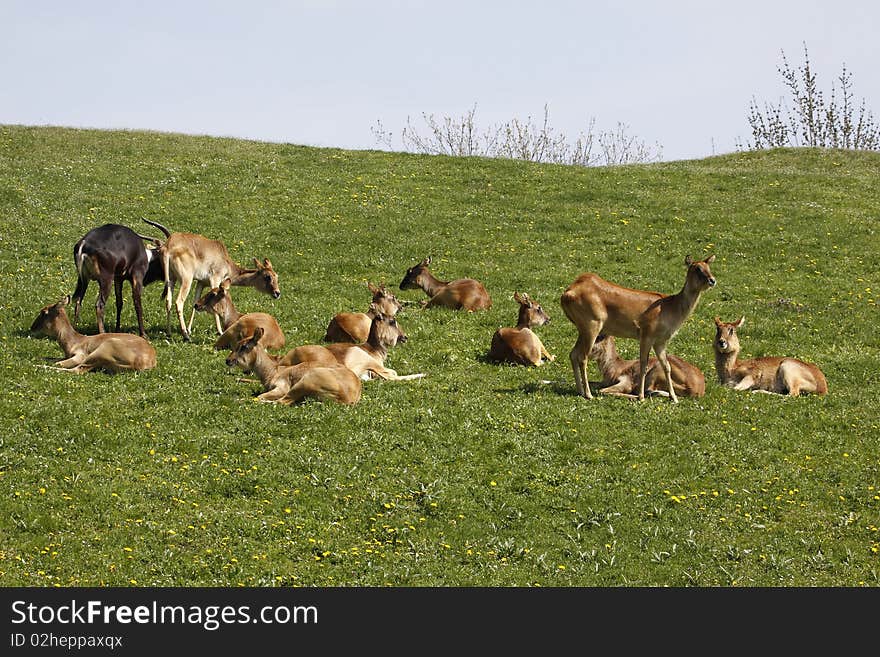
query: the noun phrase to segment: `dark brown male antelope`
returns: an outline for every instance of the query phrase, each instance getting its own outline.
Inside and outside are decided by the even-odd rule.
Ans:
[[[176,232],[172,233],[159,223],[144,218],[147,223],[161,229],[166,236],[163,248],[163,262],[165,285],[163,293],[166,303],[166,314],[170,333],[170,319],[173,292],[176,281],[180,283],[179,294],[174,302],[181,331],[185,341],[191,340],[191,331],[195,310],[191,314],[188,326],[184,320],[183,307],[194,280],[196,284],[195,298],[199,299],[205,287],[211,288],[218,287],[224,279],[230,278],[232,285],[252,287],[277,299],[280,295],[277,275],[268,259],[264,259],[262,263],[255,257],[255,269],[245,269],[231,259],[223,242],[197,234]],[[219,316],[215,316],[218,335],[223,331]]]
[[[362,389],[362,382],[350,369],[335,362],[328,365],[312,363],[303,363],[291,366],[283,366],[267,353],[261,342],[263,328],[257,328],[254,335],[239,342],[228,356],[225,363],[229,366],[238,366],[246,373],[252,372],[259,377],[265,391],[256,398],[265,402],[280,403],[286,405],[298,403],[306,399],[329,400],[348,405],[354,405],[360,400]]]
[[[371,374],[386,380],[408,380],[420,378],[425,374],[399,375],[384,365],[390,347],[406,342],[407,337],[397,323],[395,318],[386,316],[375,310],[371,325],[370,333],[366,342],[362,344],[344,343],[334,343],[327,345],[301,345],[288,352],[278,363],[282,365],[292,365],[305,362],[327,365],[338,363],[348,367],[360,378],[369,378]]]
[[[669,395],[673,402],[678,402],[672,382],[671,368],[666,356],[667,344],[694,310],[703,292],[717,284],[708,266],[716,259],[713,255],[701,261],[695,261],[688,255],[685,260],[687,271],[683,288],[676,294],[668,296],[655,292],[625,288],[609,282],[592,273],[581,274],[563,293],[560,302],[565,314],[578,330],[578,338],[570,354],[570,358],[578,393],[588,399],[592,398],[587,375],[587,360],[597,336],[601,333],[622,337],[639,339],[640,348],[640,380],[638,398],[644,400],[649,354],[653,348],[665,372]]]
[[[472,278],[464,278],[451,281],[442,281],[438,279],[429,271],[428,266],[432,261],[429,257],[413,267],[409,268],[399,286],[401,290],[414,289],[421,289],[430,297],[424,307],[427,308],[439,306],[457,310],[461,309],[471,311],[487,309],[491,308],[492,303],[489,295],[482,283]]]
[[[93,370],[102,370],[113,373],[129,370],[147,370],[156,367],[156,351],[146,339],[136,335],[125,333],[100,333],[96,335],[84,335],[77,332],[72,326],[64,308],[70,303],[70,296],[66,296],[58,302],[42,308],[30,328],[31,333],[47,335],[57,340],[66,357],[55,364],[56,369],[77,373],[87,372]]]
[[[276,319],[267,313],[257,312],[242,314],[236,308],[232,300],[230,292],[231,280],[227,277],[219,287],[213,288],[196,301],[194,308],[196,312],[208,312],[220,317],[223,332],[214,344],[214,350],[231,349],[243,339],[251,337],[254,333],[257,327],[263,328],[262,344],[268,349],[281,349],[285,344],[285,337]]]
[[[115,289],[116,313],[115,331],[119,333],[123,300],[123,281],[130,281],[140,337],[146,337],[142,307],[142,288],[152,282],[163,279],[160,248],[149,248],[144,245],[144,239],[159,245],[159,240],[139,235],[126,226],[115,224],[106,224],[88,231],[75,245],[73,251],[78,280],[73,296],[75,322],[79,322],[80,308],[90,281],[95,279],[100,287],[96,304],[97,327],[100,334],[105,331],[104,320],[106,300],[109,296],[112,282]]]
[[[329,323],[323,340],[329,342],[363,343],[368,339],[371,323],[376,309],[385,316],[394,317],[402,307],[398,299],[382,285],[377,287],[367,282],[368,289],[373,295],[370,307],[366,313],[341,312],[336,314]]]
[[[516,327],[512,328],[506,327],[498,329],[493,336],[487,357],[490,361],[516,363],[514,364],[541,366],[545,358],[550,362],[556,358],[548,352],[541,341],[531,328],[548,324],[551,320],[541,306],[531,300],[527,294],[516,292],[513,298],[520,306]]]
[[[715,316],[716,333],[713,345],[715,353],[715,367],[720,383],[736,390],[748,390],[796,396],[802,393],[827,394],[828,389],[826,379],[823,373],[816,365],[793,358],[781,357],[761,357],[743,360],[737,359],[741,348],[737,332],[744,322],[744,316],[735,322],[725,323]]]
[[[590,358],[594,359],[603,378],[598,393],[615,395],[630,398],[638,398],[640,364],[638,359],[625,360],[618,354],[614,336],[601,334],[596,339],[590,353]],[[702,397],[705,393],[705,377],[699,368],[671,353],[666,353],[671,369],[673,386],[678,396],[693,397]],[[648,373],[646,379],[646,392],[659,395],[668,395],[668,384],[662,368],[656,358],[650,358],[648,362]]]

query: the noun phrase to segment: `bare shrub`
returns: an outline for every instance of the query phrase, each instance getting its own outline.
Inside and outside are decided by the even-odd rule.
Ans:
[[[550,124],[549,107],[545,104],[543,119],[538,123],[530,116],[523,120],[514,118],[504,123],[481,129],[475,122],[476,109],[475,105],[461,117],[437,116],[433,114],[422,113],[423,126],[416,127],[409,117],[400,134],[400,141],[403,151],[424,154],[439,154],[455,156],[480,156],[583,166],[603,166],[660,161],[662,150],[659,144],[652,146],[628,133],[629,127],[619,122],[614,130],[596,131],[595,119],[590,119],[588,126],[571,142],[564,134],[558,134]],[[394,134],[384,128],[380,120],[372,130],[376,141],[395,151]]]
[[[748,120],[752,133],[752,140],[746,142],[745,148],[753,150],[789,146],[800,146],[865,150],[880,150],[880,130],[866,104],[864,98],[857,104],[854,100],[851,74],[844,64],[837,80],[839,88],[833,83],[827,97],[818,86],[817,75],[811,66],[806,43],[804,43],[804,63],[796,69],[792,68],[782,51],[782,63],[777,69],[789,94],[789,100],[781,99],[779,104],[764,102],[763,109],[753,97],[749,107]]]

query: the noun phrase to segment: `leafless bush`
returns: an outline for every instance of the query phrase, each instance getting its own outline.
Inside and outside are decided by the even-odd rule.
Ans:
[[[863,98],[857,105],[854,101],[851,74],[844,64],[838,78],[839,90],[833,83],[827,98],[817,84],[817,75],[812,69],[806,44],[804,42],[804,64],[795,70],[790,65],[782,51],[782,65],[777,67],[789,94],[790,106],[783,98],[778,105],[765,102],[762,109],[754,98],[750,103],[748,120],[752,133],[752,141],[746,142],[745,147],[752,150],[787,146],[801,146],[839,148],[862,150],[880,150],[880,131]]]
[[[480,156],[585,166],[601,166],[660,161],[662,150],[659,144],[652,146],[629,134],[627,125],[619,122],[614,130],[596,131],[594,118],[590,120],[586,130],[580,132],[572,143],[565,135],[557,133],[550,124],[549,107],[545,105],[543,120],[537,124],[530,115],[524,121],[517,118],[488,128],[480,129],[475,122],[476,105],[461,117],[437,116],[423,112],[421,129],[413,125],[410,117],[399,135],[403,151],[425,154],[440,154],[456,156]],[[378,121],[372,131],[377,141],[394,151],[394,136]]]

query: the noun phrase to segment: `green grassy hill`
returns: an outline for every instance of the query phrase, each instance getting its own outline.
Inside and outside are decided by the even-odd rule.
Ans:
[[[880,154],[807,150],[740,153],[697,161],[592,169],[499,161],[336,150],[162,134],[2,126],[0,130],[0,419],[0,585],[222,585],[877,586],[880,581],[880,472],[877,311]],[[427,372],[420,382],[366,382],[361,403],[352,408],[316,403],[284,408],[252,401],[259,386],[240,382],[213,347],[213,321],[200,314],[191,345],[166,332],[160,284],[145,289],[145,320],[160,361],[156,370],[132,375],[70,375],[40,367],[62,354],[55,341],[26,334],[40,308],[75,289],[72,245],[89,229],[110,221],[152,234],[140,217],[223,240],[238,263],[269,257],[279,274],[282,296],[277,301],[246,288],[233,289],[240,310],[272,312],[286,332],[289,346],[318,342],[335,311],[367,309],[366,281],[397,286],[409,266],[429,255],[440,278],[477,277],[495,300],[491,311],[470,315],[409,305],[398,318],[411,339],[391,352],[387,364],[401,373]],[[708,394],[697,401],[583,399],[576,396],[568,356],[576,333],[559,308],[560,293],[585,270],[630,287],[676,293],[684,282],[684,257],[713,254],[717,281],[669,347],[705,371]],[[715,315],[730,321],[744,315],[743,356],[790,355],[819,364],[830,382],[828,397],[792,399],[735,392],[717,385],[711,348]],[[483,360],[496,327],[515,324],[517,289],[542,303],[554,321],[537,331],[557,361],[539,369],[492,365]],[[82,332],[95,332],[94,282],[83,305]],[[123,330],[137,326],[127,285]],[[635,341],[620,340],[623,355],[637,357]],[[421,291],[396,291],[399,298],[419,302]]]

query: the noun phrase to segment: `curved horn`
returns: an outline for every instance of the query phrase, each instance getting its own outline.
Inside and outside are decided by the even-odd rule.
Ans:
[[[171,233],[166,227],[159,223],[148,219],[142,216],[142,220],[151,225],[157,228],[162,231],[166,238],[170,237]]]

